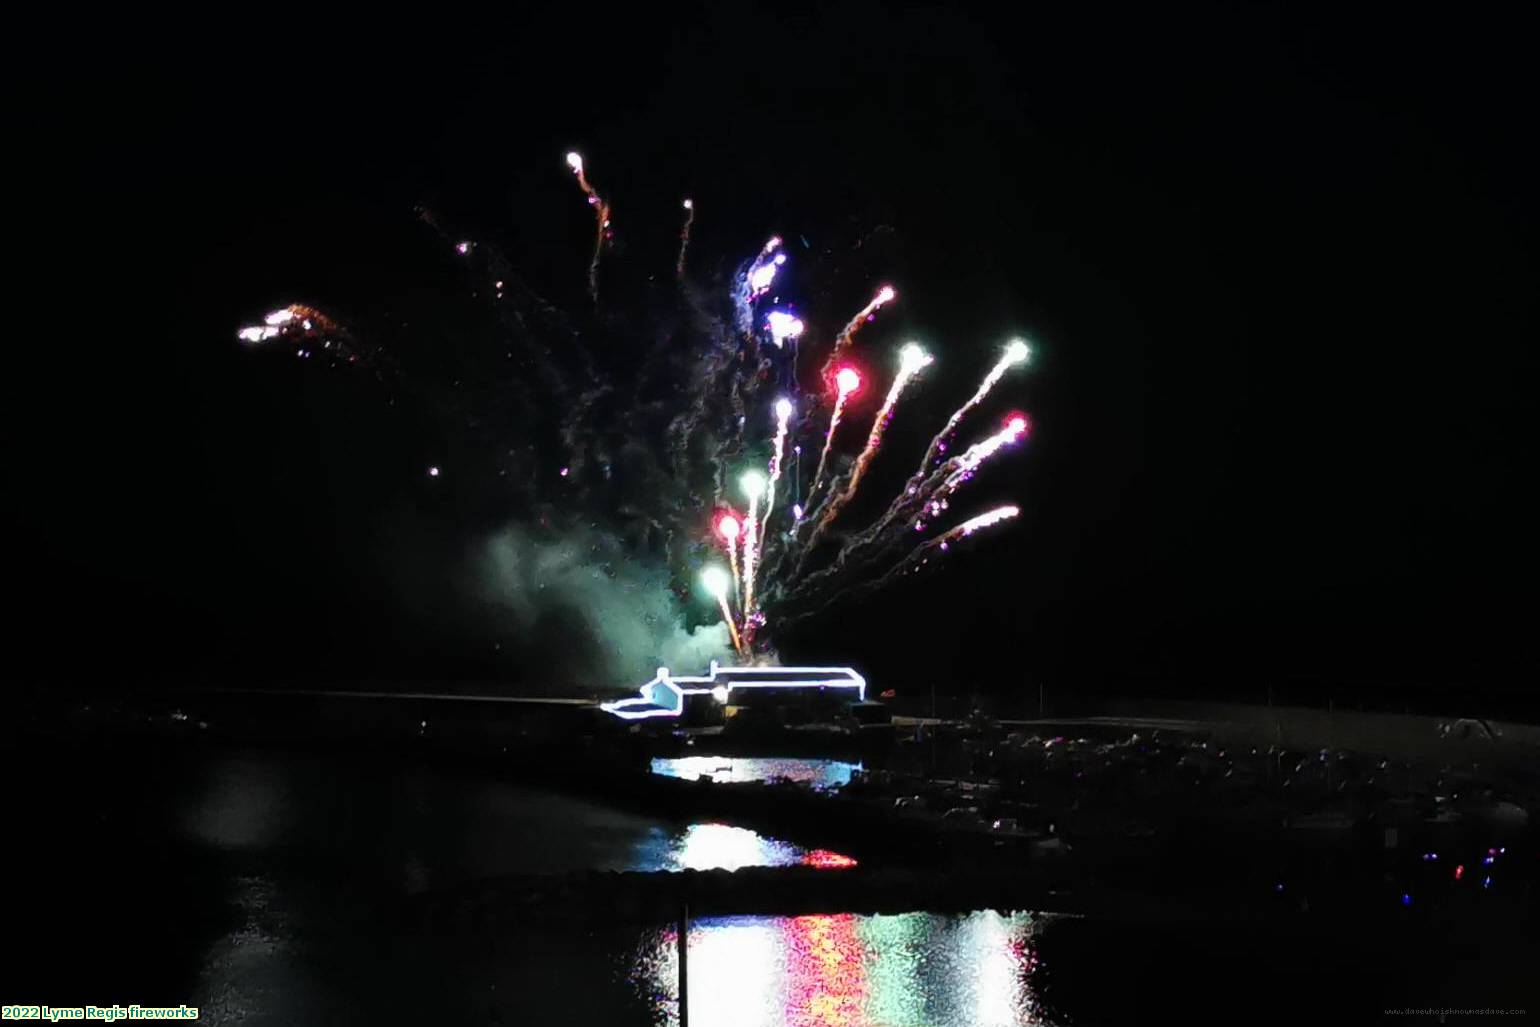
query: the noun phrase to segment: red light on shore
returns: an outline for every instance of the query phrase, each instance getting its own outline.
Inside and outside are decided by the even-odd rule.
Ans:
[[[807,853],[803,858],[803,865],[809,866],[820,869],[845,869],[857,866],[857,861],[851,857],[827,850],[819,849]]]
[[[716,532],[720,537],[731,545],[737,538],[741,531],[741,523],[735,516],[729,513],[723,513],[716,521]]]

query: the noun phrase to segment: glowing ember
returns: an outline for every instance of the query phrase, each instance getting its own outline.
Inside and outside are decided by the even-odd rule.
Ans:
[[[824,849],[818,849],[807,852],[802,864],[820,869],[846,869],[857,866],[857,861],[852,857]]]
[[[768,290],[776,275],[779,265],[778,263],[773,262],[761,266],[753,270],[750,274],[748,280],[751,289],[754,294],[761,294]]]
[[[709,594],[717,598],[724,598],[731,584],[726,571],[718,566],[709,566],[702,571],[701,580],[703,586]]]
[[[786,339],[795,339],[801,336],[805,327],[803,322],[794,316],[781,311],[772,311],[767,317],[767,327],[771,334],[773,341],[778,348],[782,348]]]
[[[765,476],[759,472],[751,470],[743,474],[740,478],[740,485],[745,496],[752,501],[762,498],[767,484]]]

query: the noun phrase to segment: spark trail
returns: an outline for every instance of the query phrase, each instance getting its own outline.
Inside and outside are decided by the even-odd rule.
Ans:
[[[901,395],[911,380],[934,361],[917,343],[908,343],[900,352],[900,368],[872,425],[866,444],[853,465],[844,488],[834,494],[825,505],[805,545],[809,552],[822,533],[854,497],[866,471],[881,445],[886,428]]]
[[[743,595],[743,614],[746,620],[754,614],[756,559],[758,550],[759,518],[758,508],[767,486],[766,477],[757,470],[750,470],[741,475],[740,484],[749,504],[747,519],[744,530]]]
[[[566,160],[573,172],[580,187],[587,197],[587,202],[595,209],[596,233],[594,249],[589,268],[588,279],[588,288],[591,299],[596,303],[598,298],[598,278],[600,258],[610,232],[611,208],[608,202],[602,198],[586,177],[583,158],[576,151],[567,153]],[[681,248],[681,262],[684,253]]]
[[[956,459],[956,467],[942,484],[943,494],[950,494],[961,484],[970,478],[982,463],[1005,446],[1017,441],[1028,431],[1028,424],[1024,416],[1014,415],[999,432],[972,446]]]
[[[694,217],[694,205],[692,199],[687,198],[683,200],[684,220],[680,235],[680,244],[676,266],[676,277],[682,281],[685,276],[685,263]]]
[[[718,566],[709,566],[702,571],[702,583],[708,593],[714,596],[718,602],[724,620],[729,630],[734,649],[741,654],[745,653],[741,637],[735,622],[735,618],[727,599],[728,583],[727,574]]]
[[[764,532],[774,508],[775,490],[780,478],[783,464],[785,442],[788,432],[790,418],[794,410],[794,405],[788,398],[782,397],[776,400],[774,409],[777,427],[772,445],[765,513],[761,522],[760,543],[763,547]]]
[[[855,336],[861,327],[874,317],[879,309],[896,298],[897,293],[891,286],[885,285],[880,288],[871,301],[856,314],[844,327],[836,338],[820,373],[825,379],[829,377],[836,363],[853,343]]]
[[[918,475],[923,476],[931,469],[950,443],[952,437],[963,419],[984,400],[1009,369],[1028,360],[1030,356],[1030,350],[1026,343],[1018,338],[1008,343],[1003,355],[986,376],[972,397],[953,413],[939,433],[934,437],[921,462]]]
[[[824,474],[833,440],[841,419],[848,397],[860,389],[861,381],[860,374],[851,367],[843,367],[835,374],[837,397],[830,419],[817,467],[809,489],[806,503],[810,506]]]
[[[741,524],[736,516],[729,513],[717,518],[717,532],[724,542],[727,550],[735,595],[739,592],[739,571],[737,553],[737,542],[741,532]]]

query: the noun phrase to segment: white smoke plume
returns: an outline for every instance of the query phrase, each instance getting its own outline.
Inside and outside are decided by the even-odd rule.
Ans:
[[[679,603],[669,586],[669,574],[662,564],[637,555],[597,531],[571,532],[553,539],[522,526],[511,526],[488,538],[473,560],[483,600],[506,615],[511,635],[537,631],[555,622],[573,649],[561,672],[593,674],[600,679],[581,683],[601,687],[633,687],[648,679],[660,664],[687,674],[702,672],[713,658],[731,662],[731,648],[725,624],[717,621],[688,628]]]

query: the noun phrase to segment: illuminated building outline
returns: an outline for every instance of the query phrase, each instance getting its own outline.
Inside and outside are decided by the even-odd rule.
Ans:
[[[857,701],[864,701],[866,680],[850,667],[722,667],[713,659],[708,676],[701,677],[672,676],[667,667],[659,667],[654,678],[639,689],[639,696],[599,704],[602,709],[620,718],[634,720],[655,717],[680,717],[684,710],[686,695],[711,695],[717,702],[726,705],[735,689],[756,688],[800,689],[825,688],[855,689]],[[777,678],[769,681],[744,681],[731,679],[741,675],[784,675],[805,673],[806,677]],[[731,675],[724,683],[718,683],[719,675]]]

